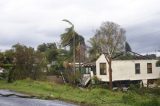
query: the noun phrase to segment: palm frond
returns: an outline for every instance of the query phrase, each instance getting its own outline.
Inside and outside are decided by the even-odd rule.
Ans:
[[[74,26],[69,20],[65,19],[61,20],[64,21],[68,23],[73,26]]]

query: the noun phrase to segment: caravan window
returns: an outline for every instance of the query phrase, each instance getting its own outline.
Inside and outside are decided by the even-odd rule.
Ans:
[[[152,63],[147,63],[147,73],[152,73]]]
[[[106,75],[106,63],[100,63],[100,75]]]
[[[159,59],[156,63],[156,67],[160,67],[160,61]]]
[[[140,63],[136,63],[135,66],[135,74],[140,74]]]

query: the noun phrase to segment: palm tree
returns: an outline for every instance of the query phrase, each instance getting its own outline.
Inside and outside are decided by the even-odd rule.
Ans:
[[[75,73],[75,33],[74,26],[69,20],[65,19],[61,21],[64,21],[70,24],[72,26],[69,28],[64,29],[67,31],[61,35],[61,38],[62,42],[61,43],[63,47],[64,45],[64,47],[69,45],[70,46],[70,50],[71,50],[71,46],[73,43],[73,70]]]
[[[76,72],[75,74],[75,68],[76,54],[78,54],[77,57],[79,54],[79,58],[81,53],[81,48],[82,46],[85,47],[85,41],[83,37],[84,36],[79,35],[76,31],[75,33],[74,26],[69,20],[64,19],[63,21],[64,21],[70,24],[72,26],[70,27],[65,29],[66,31],[65,33],[61,34],[61,43],[63,47],[69,46],[70,48],[70,56],[73,55],[73,71],[75,76]],[[79,70],[80,68],[80,58],[78,59],[79,61]],[[75,84],[75,81],[74,82]]]
[[[78,46],[84,46],[85,48],[85,42],[84,37],[80,35],[76,32],[75,33],[74,26],[71,22],[67,20],[62,20],[70,24],[71,26],[71,27],[64,29],[67,31],[65,33],[61,34],[61,43],[63,47],[69,46],[70,48],[70,55],[73,55],[73,57],[74,55],[73,60],[75,56],[75,58],[76,58],[76,54],[78,54],[75,52],[79,52],[76,50],[80,47]]]

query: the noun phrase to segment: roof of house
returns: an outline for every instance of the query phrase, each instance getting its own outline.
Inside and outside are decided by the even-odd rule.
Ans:
[[[90,62],[89,63],[85,63],[82,65],[87,67],[88,66],[96,66],[96,63],[94,62]]]

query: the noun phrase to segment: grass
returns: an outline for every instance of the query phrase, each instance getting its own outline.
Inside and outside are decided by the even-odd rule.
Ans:
[[[0,81],[0,89],[7,89],[28,94],[39,97],[39,98],[44,99],[57,99],[66,101],[71,102],[82,105],[89,105],[108,106],[132,106],[136,105],[143,106],[143,104],[147,106],[150,106],[146,104],[152,104],[155,102],[159,105],[160,101],[160,96],[156,97],[159,101],[152,101],[152,98],[154,97],[147,95],[140,95],[136,93],[132,92],[125,93],[118,91],[115,92],[100,88],[86,89],[82,89],[75,87],[74,87],[67,85],[61,85],[49,82],[36,81],[30,80],[20,80],[19,81],[15,81],[15,82],[10,84],[5,82],[6,81]]]

